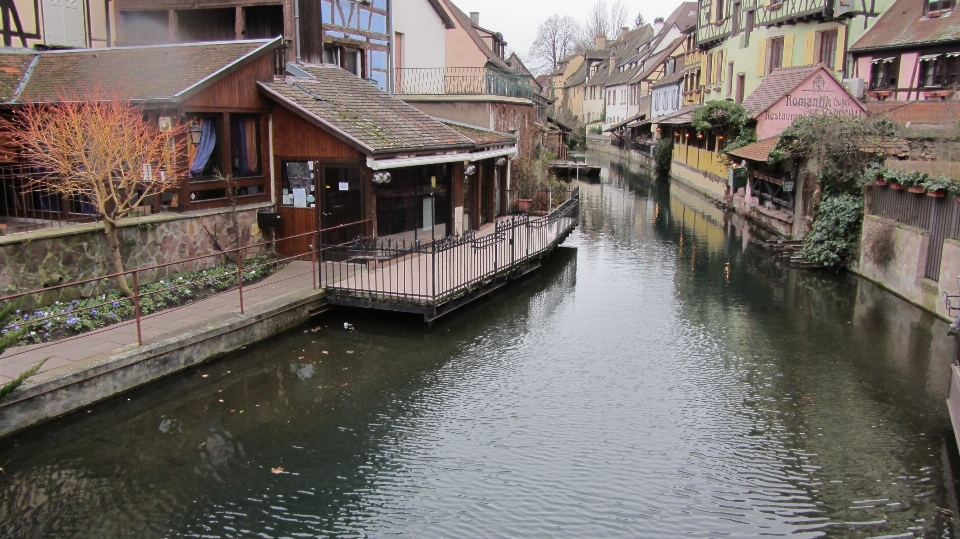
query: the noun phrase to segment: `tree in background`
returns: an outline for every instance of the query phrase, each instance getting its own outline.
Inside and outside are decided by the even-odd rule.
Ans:
[[[574,52],[580,28],[576,21],[570,16],[553,15],[538,26],[536,38],[532,45],[528,54],[528,62],[540,73],[548,73],[556,69],[563,58]]]
[[[81,96],[60,96],[60,102],[54,104],[32,105],[16,110],[12,119],[0,126],[11,135],[31,165],[45,172],[30,181],[25,188],[39,188],[55,192],[89,205],[102,221],[114,272],[124,272],[117,230],[118,221],[132,213],[149,198],[179,185],[180,170],[176,163],[176,156],[181,154],[185,125],[168,125],[164,131],[146,121],[143,110],[130,102],[98,91]],[[120,275],[117,283],[124,296],[133,295],[125,277]]]
[[[604,36],[611,40],[617,39],[620,35],[622,28],[626,25],[627,17],[627,8],[622,0],[615,0],[612,4],[608,4],[607,0],[596,0],[581,31],[577,46],[578,52],[593,48],[596,36]]]
[[[639,28],[644,25],[646,24],[645,18],[643,17],[642,13],[638,13],[634,22],[634,29]]]

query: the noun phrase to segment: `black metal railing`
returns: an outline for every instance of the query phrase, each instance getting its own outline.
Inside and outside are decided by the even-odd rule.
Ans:
[[[376,238],[362,238],[339,244],[321,244],[318,249],[320,264],[320,281],[328,293],[328,301],[333,304],[365,306],[401,311],[423,313],[426,318],[436,316],[439,308],[502,281],[526,267],[562,242],[576,225],[579,215],[579,190],[568,191],[566,200],[544,216],[532,217],[528,214],[514,215],[499,220],[494,227],[483,232],[471,231],[465,234],[428,242],[393,241]]]

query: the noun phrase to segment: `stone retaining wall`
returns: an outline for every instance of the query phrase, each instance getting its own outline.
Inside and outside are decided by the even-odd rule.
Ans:
[[[241,247],[263,242],[264,236],[257,224],[257,211],[272,205],[267,203],[237,207],[237,226],[233,225],[229,208],[181,213],[166,213],[122,220],[118,229],[125,269],[151,266],[235,248],[238,235]],[[101,224],[89,223],[54,229],[46,229],[0,237],[0,294],[17,293],[100,276],[113,273],[109,252]],[[180,271],[192,271],[212,266],[222,261],[222,257],[211,258],[146,272],[140,278],[140,283],[149,283]],[[115,289],[112,282],[100,281],[95,283],[63,289],[55,299],[67,300],[91,296]]]

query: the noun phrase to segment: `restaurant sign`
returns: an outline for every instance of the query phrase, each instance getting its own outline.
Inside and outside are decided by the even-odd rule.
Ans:
[[[825,71],[821,70],[785,95],[757,117],[757,137],[763,139],[778,135],[791,125],[796,118],[806,116],[821,115],[851,117],[861,116],[866,112],[861,103],[850,95],[835,78]]]

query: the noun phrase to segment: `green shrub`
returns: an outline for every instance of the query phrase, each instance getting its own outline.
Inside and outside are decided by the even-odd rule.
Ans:
[[[674,147],[673,139],[668,137],[658,140],[653,149],[653,155],[655,167],[655,171],[657,178],[663,179],[668,177],[670,172],[672,161],[672,154]]]
[[[824,195],[817,212],[812,231],[807,235],[801,254],[804,259],[822,264],[829,267],[837,267],[850,261],[856,253],[859,242],[863,215],[863,196],[848,194]]]

